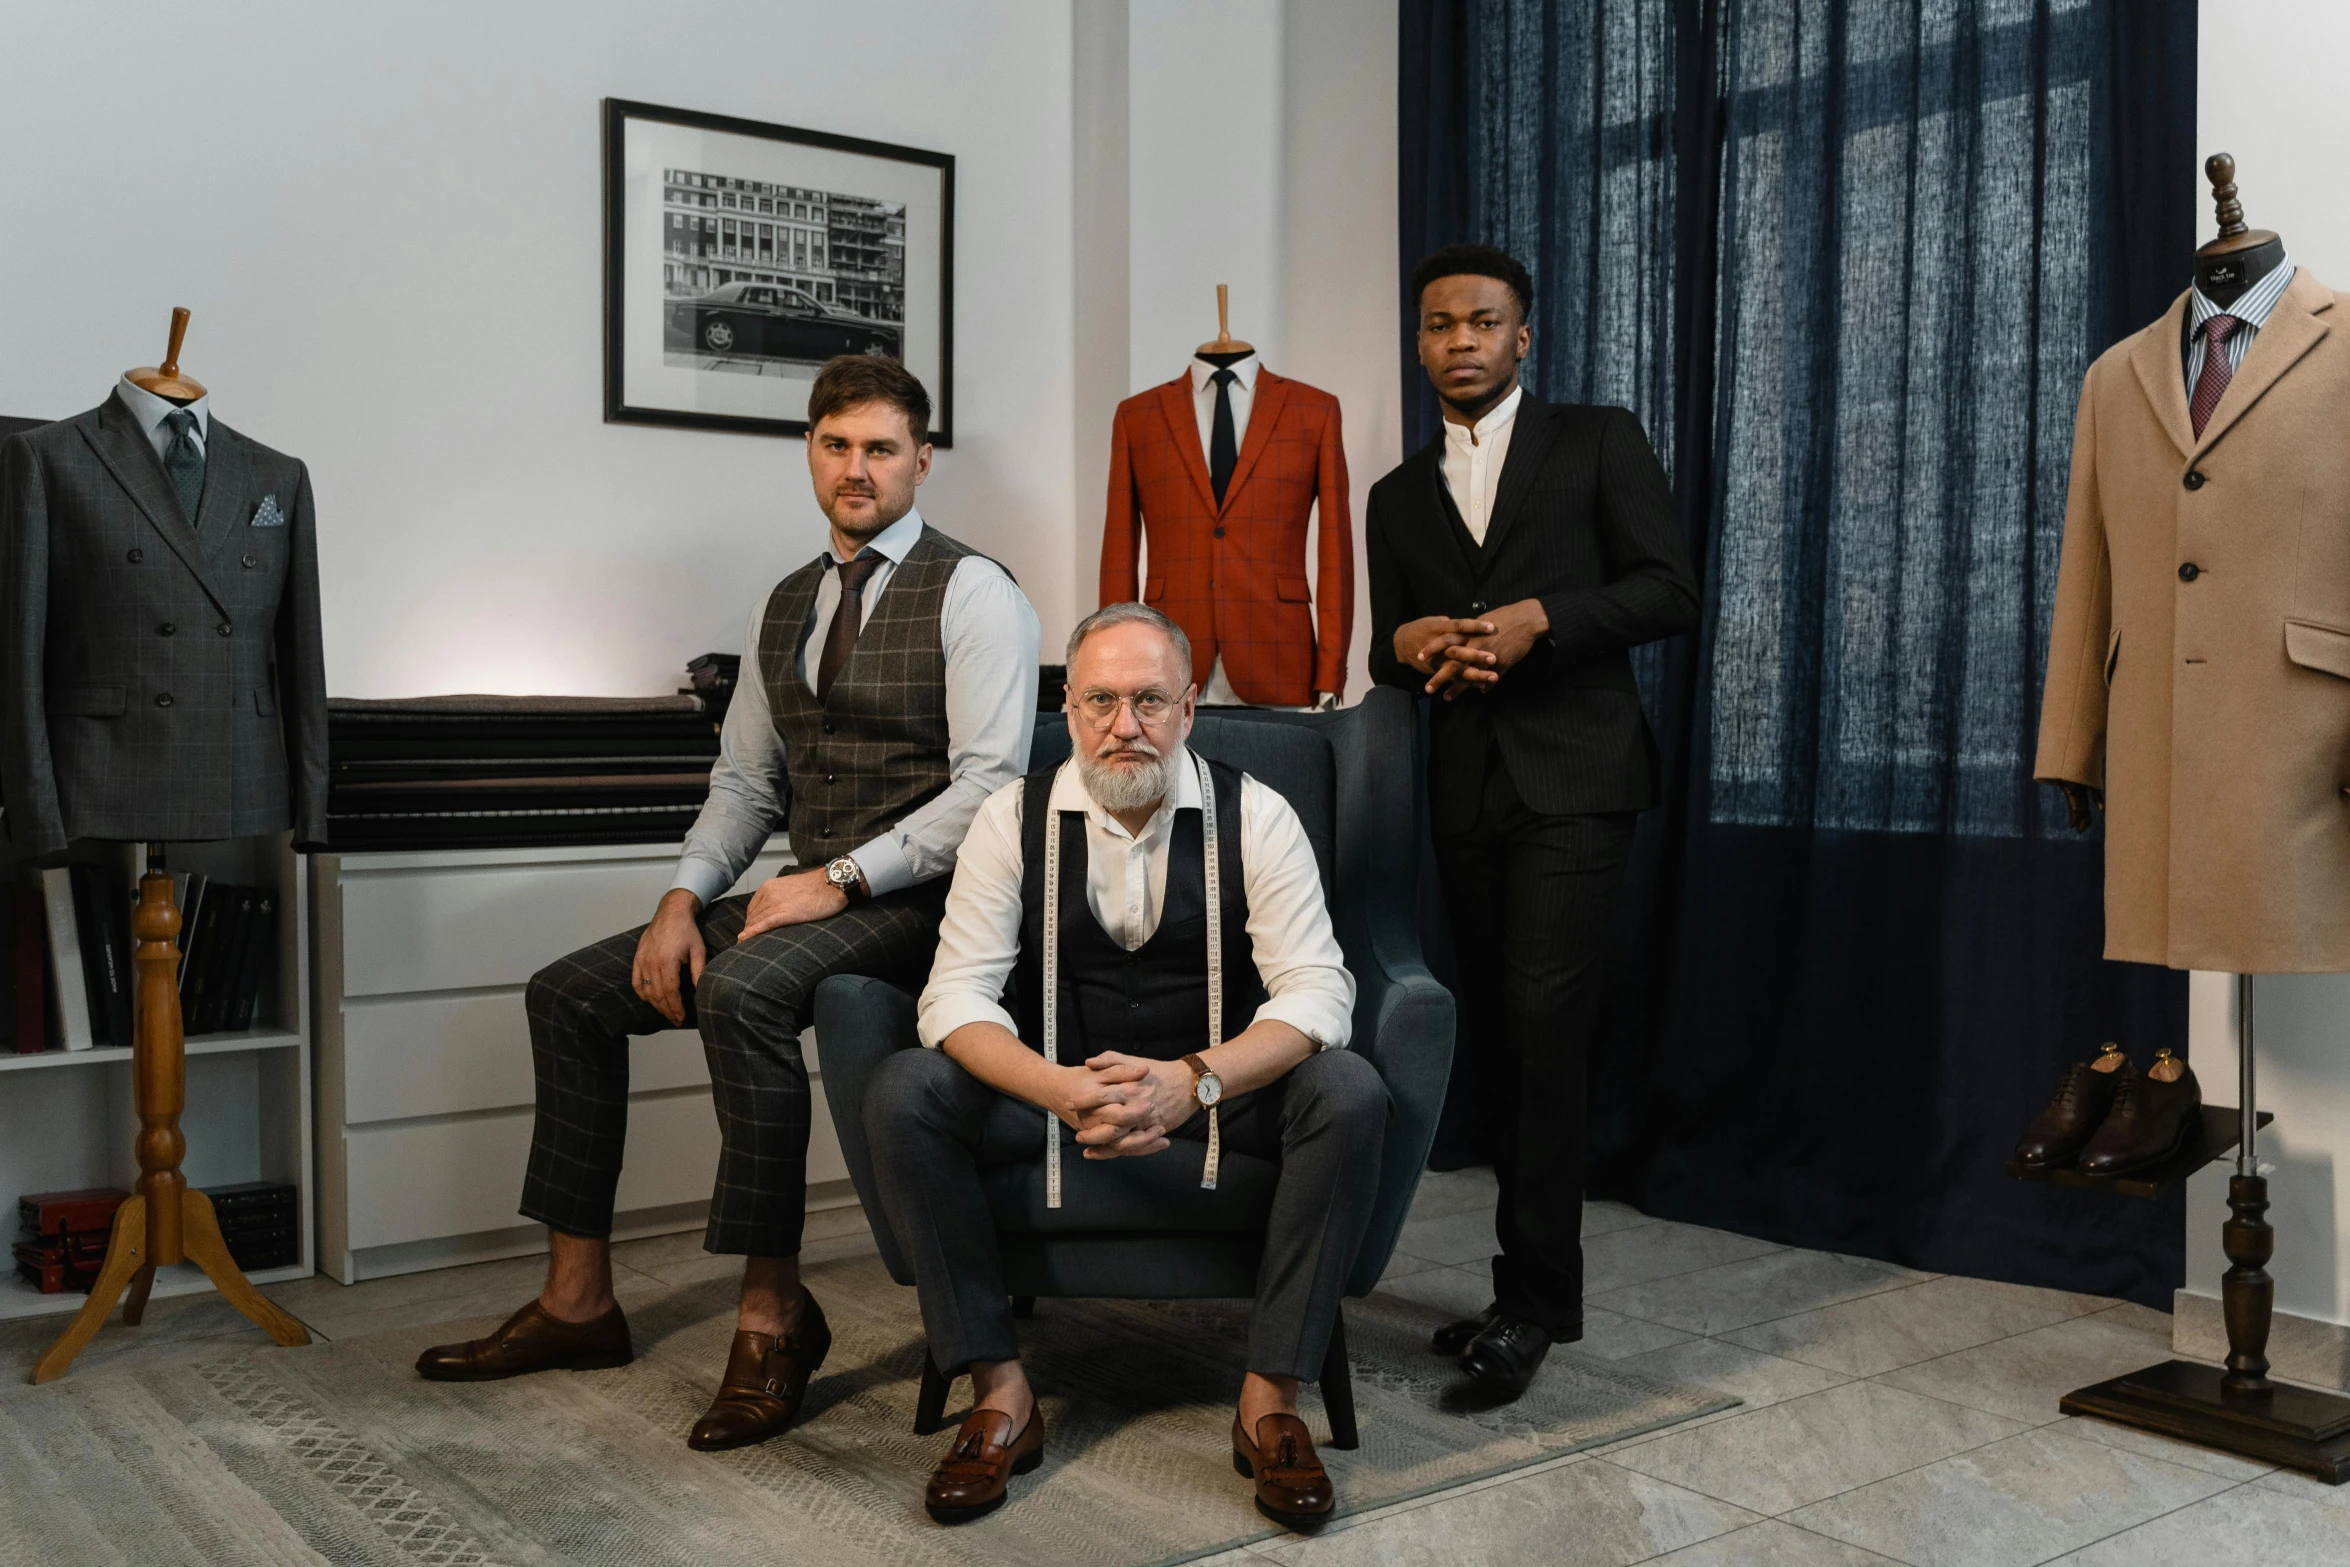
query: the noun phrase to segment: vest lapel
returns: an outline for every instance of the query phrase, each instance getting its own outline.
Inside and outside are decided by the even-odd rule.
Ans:
[[[1191,383],[1188,373],[1159,388],[1158,407],[1173,442],[1190,475],[1204,509],[1213,515],[1218,509],[1205,456],[1198,433],[1196,416],[1191,405]]]
[[[2311,279],[2305,269],[2299,271],[2258,334],[2202,434],[2189,453],[2190,461],[2202,456],[2331,329],[2321,313],[2331,311],[2332,293]],[[2184,387],[2183,370],[2173,381]]]
[[[148,440],[129,411],[113,395],[99,408],[96,432],[85,426],[83,433],[114,478],[225,615],[227,605],[211,575],[206,551],[181,511],[167,475]]]
[[[1272,429],[1288,399],[1288,382],[1260,367],[1252,401],[1250,420],[1220,511],[1229,508],[1270,440]],[[1193,422],[1196,435],[1196,417]]]
[[[1557,428],[1552,405],[1535,400],[1530,394],[1523,397],[1513,427],[1510,448],[1497,490],[1480,559],[1480,570],[1489,568],[1498,555],[1503,540],[1515,521]]]

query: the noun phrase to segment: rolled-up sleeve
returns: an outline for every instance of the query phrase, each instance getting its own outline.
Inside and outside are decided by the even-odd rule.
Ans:
[[[932,970],[917,1007],[917,1034],[923,1047],[937,1049],[954,1030],[973,1022],[993,1022],[1016,1034],[1019,1026],[1000,1001],[1017,956],[1022,912],[1021,782],[1017,779],[989,796],[979,808],[955,864]]]
[[[1350,1044],[1355,985],[1331,925],[1314,851],[1292,806],[1277,792],[1250,777],[1244,779],[1241,820],[1250,937],[1255,964],[1269,998],[1255,1013],[1255,1021],[1271,1019],[1289,1024],[1325,1048],[1342,1048]],[[1015,921],[1018,890],[1014,885]]]

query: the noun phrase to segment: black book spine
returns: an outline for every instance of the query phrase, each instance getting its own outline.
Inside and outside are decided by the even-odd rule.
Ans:
[[[75,863],[70,871],[93,1041],[96,1046],[128,1046],[132,1043],[128,1022],[127,951],[118,956],[112,942],[112,923],[107,917],[108,877],[100,867]],[[117,1028],[117,999],[119,995],[121,1027]]]
[[[275,950],[277,897],[264,888],[258,891],[242,947],[236,984],[226,1026],[234,1031],[252,1027],[261,981],[273,965],[269,961]]]
[[[234,897],[234,887],[216,882],[206,886],[181,974],[183,1029],[186,1034],[201,1033],[203,1016],[211,992],[210,977],[216,963],[226,913]]]

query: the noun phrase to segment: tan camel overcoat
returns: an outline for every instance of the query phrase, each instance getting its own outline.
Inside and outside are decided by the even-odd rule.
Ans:
[[[2071,482],[2035,769],[2037,778],[2103,787],[2106,801],[2106,956],[2183,968],[2244,972],[2350,971],[2350,520],[2350,315],[2334,292],[2302,269],[2273,310],[2200,438],[2192,434],[2182,362],[2183,295],[2159,321],[2104,353],[2088,372],[2077,415]]]

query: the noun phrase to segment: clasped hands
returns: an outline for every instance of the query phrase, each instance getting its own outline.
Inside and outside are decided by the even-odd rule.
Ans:
[[[1429,677],[1423,691],[1452,702],[1465,692],[1489,690],[1551,629],[1541,600],[1530,598],[1487,611],[1483,618],[1428,616],[1402,624],[1393,635],[1393,651],[1398,660]]]
[[[1163,1061],[1104,1051],[1079,1064],[1058,1068],[1060,1087],[1051,1111],[1072,1129],[1085,1158],[1095,1160],[1145,1156],[1168,1148],[1169,1134],[1198,1110],[1193,1071],[1181,1061]]]

